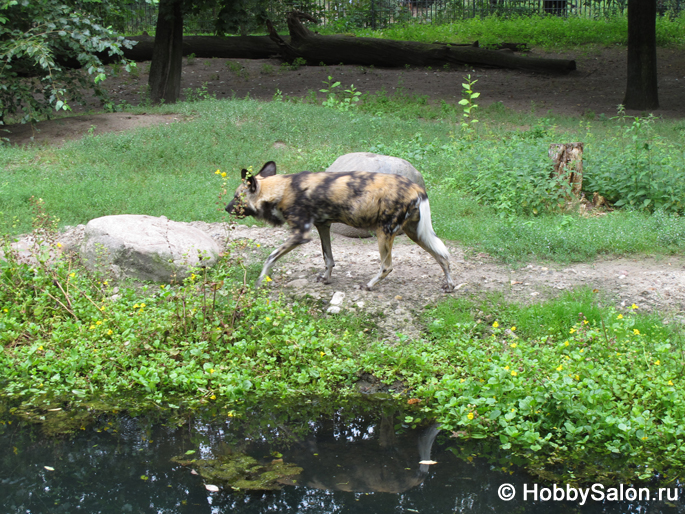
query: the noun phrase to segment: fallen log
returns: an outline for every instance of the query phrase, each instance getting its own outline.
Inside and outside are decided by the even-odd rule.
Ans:
[[[229,37],[207,36],[185,36],[182,43],[183,47],[182,54],[186,56],[193,54],[199,58],[231,58],[254,59],[266,59],[279,54],[279,47],[267,36],[233,36]],[[154,37],[143,35],[144,36],[128,37],[127,39],[138,42],[132,49],[123,49],[125,57],[138,62],[151,60],[154,43]]]
[[[270,21],[267,21],[269,36],[278,46],[282,57],[289,61],[299,58],[306,60],[308,64],[316,65],[320,63],[334,65],[339,63],[383,67],[422,66],[467,65],[515,69],[545,73],[567,73],[576,69],[576,64],[574,60],[522,57],[499,51],[488,50],[471,46],[438,45],[426,43],[337,35],[319,35],[304,27],[300,20],[317,21],[305,13],[291,12],[286,19],[290,35],[290,42],[278,35]]]

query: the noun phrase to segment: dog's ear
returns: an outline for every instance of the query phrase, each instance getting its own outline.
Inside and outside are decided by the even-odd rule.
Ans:
[[[264,165],[258,174],[260,176],[263,178],[266,178],[271,176],[276,175],[277,171],[276,170],[276,165],[274,161],[270,161],[265,164]]]
[[[242,169],[241,172],[241,179],[244,180],[245,180],[249,173],[247,169]]]

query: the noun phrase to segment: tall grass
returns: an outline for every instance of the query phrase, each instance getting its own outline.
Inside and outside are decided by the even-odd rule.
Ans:
[[[466,43],[478,41],[482,46],[504,42],[526,43],[530,46],[553,50],[591,44],[609,46],[627,44],[627,18],[623,16],[595,19],[571,16],[565,17],[536,15],[538,16],[514,16],[507,18],[496,16],[470,18],[446,24],[411,24],[395,25],[380,30],[358,29],[351,32],[358,36],[417,41],[429,43],[436,42]],[[685,14],[672,20],[665,17],[657,17],[657,45],[662,46],[681,46],[685,40]],[[327,27],[322,27],[316,30],[326,34]]]

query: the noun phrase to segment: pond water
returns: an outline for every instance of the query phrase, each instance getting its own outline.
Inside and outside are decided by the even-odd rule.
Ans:
[[[29,424],[7,415],[0,425],[0,513],[298,513],[510,513],[627,513],[685,512],[682,487],[675,483],[641,489],[619,484],[577,487],[541,482],[505,462],[476,455],[435,425],[424,424],[414,429],[403,424],[405,413],[391,404],[382,403],[369,407],[335,407],[313,403],[295,409],[264,408],[241,414],[220,407],[185,415],[132,416],[115,413],[76,423],[74,434],[57,437],[45,434],[48,425]],[[281,461],[302,468],[298,476],[280,479],[279,490],[264,492],[235,492],[231,487],[195,473],[199,463],[244,453],[265,466]],[[506,502],[499,497],[514,490],[514,498]],[[207,485],[217,485],[218,491],[207,490]]]

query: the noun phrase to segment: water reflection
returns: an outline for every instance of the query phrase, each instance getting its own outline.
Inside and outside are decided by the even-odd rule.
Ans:
[[[246,417],[231,416],[219,409],[172,424],[148,418],[109,417],[64,439],[46,438],[38,427],[25,427],[17,421],[0,426],[0,513],[207,513],[410,513],[447,513],[464,512],[487,513],[660,513],[685,512],[682,501],[648,501],[586,502],[521,499],[525,484],[536,484],[536,480],[522,473],[503,472],[482,459],[462,460],[449,450],[456,443],[434,425],[411,430],[401,424],[405,414],[390,404],[369,409],[350,406],[321,415],[308,406],[298,411],[263,410]],[[213,458],[226,451],[244,451],[264,463],[278,457],[304,468],[297,485],[273,493],[241,494],[227,491],[208,493],[201,477],[192,474],[190,469],[173,463],[170,458],[195,450],[195,458]],[[505,483],[511,483],[518,495],[508,503],[498,498],[498,489]],[[420,460],[436,460],[436,465],[419,465]]]

